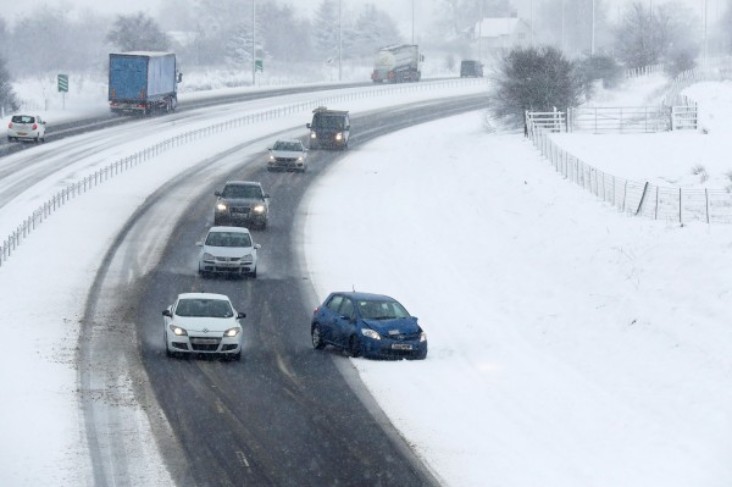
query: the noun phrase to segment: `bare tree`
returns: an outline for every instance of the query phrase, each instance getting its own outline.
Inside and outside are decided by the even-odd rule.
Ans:
[[[106,38],[114,46],[121,51],[135,51],[139,50],[162,51],[168,50],[170,46],[170,42],[167,36],[160,28],[154,19],[139,11],[137,14],[127,15],[118,15]]]

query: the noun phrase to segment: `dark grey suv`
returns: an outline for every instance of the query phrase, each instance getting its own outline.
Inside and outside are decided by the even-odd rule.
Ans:
[[[214,212],[214,225],[243,225],[248,227],[252,225],[262,228],[266,227],[268,222],[269,202],[270,195],[265,192],[259,182],[245,181],[230,181],[224,184],[223,190],[215,192],[217,199]]]

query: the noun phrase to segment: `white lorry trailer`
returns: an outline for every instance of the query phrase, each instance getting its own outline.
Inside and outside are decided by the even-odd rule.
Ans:
[[[379,49],[376,55],[374,67],[371,77],[374,83],[378,83],[387,82],[394,83],[414,81],[419,81],[421,77],[420,64],[424,59],[424,56],[419,54],[419,49],[417,45],[409,44],[389,46]]]

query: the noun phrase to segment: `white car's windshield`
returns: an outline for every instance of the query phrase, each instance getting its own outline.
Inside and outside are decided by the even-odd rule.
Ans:
[[[250,247],[252,246],[250,234],[237,232],[213,232],[209,233],[204,245],[218,247]]]
[[[303,150],[302,146],[298,143],[280,142],[276,142],[272,150],[287,151],[295,151],[300,152]]]
[[[202,317],[225,318],[229,318],[233,316],[233,310],[229,302],[221,299],[210,299],[193,298],[189,299],[181,299],[178,303],[175,312],[176,315],[186,317]]]

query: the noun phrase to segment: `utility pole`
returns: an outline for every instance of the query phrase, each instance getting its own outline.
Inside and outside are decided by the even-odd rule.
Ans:
[[[561,0],[561,19],[560,42],[560,50],[564,53],[566,49],[565,26],[565,0]]]
[[[342,4],[342,0],[339,0],[338,7],[338,81],[340,82],[342,79],[342,9],[341,11]]]
[[[703,8],[704,8],[703,15],[704,23],[703,42],[703,46],[704,52],[703,50],[704,67],[706,70],[708,61],[708,16],[707,14],[708,10],[708,5],[707,0],[704,0]]]
[[[252,86],[256,85],[256,0],[252,0]]]
[[[411,43],[414,44],[415,42],[415,4],[414,0],[412,0],[411,5],[412,8],[411,13]]]
[[[595,52],[596,34],[595,36],[596,28],[596,17],[595,4],[595,0],[592,0],[592,24],[591,47],[591,55],[593,55],[594,57]]]
[[[534,43],[534,17],[533,0],[531,0],[530,3],[530,43],[532,47]]]

